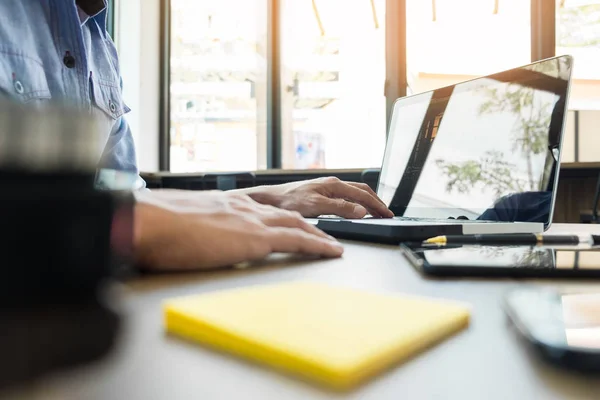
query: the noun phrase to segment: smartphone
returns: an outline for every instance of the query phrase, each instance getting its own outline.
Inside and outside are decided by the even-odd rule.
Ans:
[[[474,245],[434,247],[423,247],[419,245],[401,244],[400,248],[406,259],[422,273],[435,276],[522,277],[557,278],[600,278],[600,248],[590,248],[582,249],[569,247],[564,248],[533,246],[484,246]]]
[[[589,372],[600,372],[600,291],[593,293],[562,293],[557,291],[539,288],[521,288],[509,292],[504,299],[503,306],[507,314],[519,333],[547,360],[564,367]]]

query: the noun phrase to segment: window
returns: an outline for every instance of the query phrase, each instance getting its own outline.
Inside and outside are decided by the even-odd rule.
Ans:
[[[342,0],[279,0],[280,31],[273,34],[280,36],[278,54],[281,59],[280,77],[281,119],[281,167],[290,169],[379,167],[385,145],[386,105],[384,93],[385,75],[385,0],[365,0],[349,2]],[[170,170],[174,172],[190,172],[258,170],[267,168],[268,66],[268,1],[252,0],[172,0],[170,43]],[[344,8],[344,18],[340,18],[338,11]]]
[[[526,0],[407,0],[407,62],[409,93],[418,93],[453,84],[460,81],[526,64],[531,61],[531,20],[530,3]]]
[[[557,10],[556,49],[556,54],[571,54],[574,58],[574,84],[572,88],[570,103],[570,108],[576,110],[600,110],[600,1],[570,0],[558,0]]]
[[[171,0],[171,49],[170,72],[171,76],[170,123],[170,167],[172,172],[255,170],[265,168],[267,68],[266,57],[267,10],[265,1],[255,0]]]
[[[535,59],[568,53],[575,56],[575,78],[572,86],[569,119],[563,154],[563,161],[598,161],[600,110],[600,1],[578,0],[402,0],[162,0],[170,23],[166,23],[169,60],[163,79],[169,78],[168,120],[161,127],[161,168],[177,172],[246,171],[269,169],[346,169],[379,167],[384,150],[386,134],[386,109],[396,97],[430,90],[468,79],[526,64]]]
[[[600,160],[600,97],[600,1],[578,0],[557,0],[556,13],[556,54],[571,54],[574,58],[574,79],[572,85],[569,104],[570,109],[568,123],[567,135],[563,146],[564,154],[563,160],[582,162]]]
[[[284,0],[281,8],[282,108],[282,167],[290,169],[323,168],[358,168],[379,167],[385,146],[386,106],[384,93],[385,75],[385,0],[314,0],[310,1]]]

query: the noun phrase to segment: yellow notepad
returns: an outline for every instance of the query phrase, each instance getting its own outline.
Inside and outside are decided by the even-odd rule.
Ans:
[[[469,308],[464,304],[418,297],[379,294],[321,284],[303,282],[251,287],[169,300],[164,305],[165,326],[168,332],[292,373],[335,389],[348,389],[459,330],[465,328],[469,322]]]

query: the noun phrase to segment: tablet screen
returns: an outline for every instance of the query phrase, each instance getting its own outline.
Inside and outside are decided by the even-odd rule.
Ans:
[[[573,270],[580,269],[600,271],[600,250],[594,249],[561,249],[533,246],[464,246],[460,247],[419,249],[415,252],[420,256],[432,267],[441,266],[448,268],[454,267],[459,268],[471,267],[490,268],[516,268],[539,269]]]

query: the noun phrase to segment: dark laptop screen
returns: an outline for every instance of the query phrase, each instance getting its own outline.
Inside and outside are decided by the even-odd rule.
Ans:
[[[549,222],[553,211],[554,191],[558,177],[558,167],[572,66],[572,57],[562,56],[529,65],[421,94],[397,100],[394,106],[384,160],[378,185],[378,194],[397,215],[406,217],[478,219],[483,220]]]

